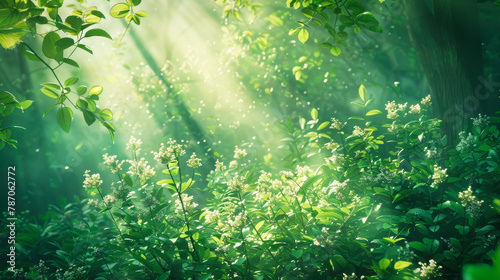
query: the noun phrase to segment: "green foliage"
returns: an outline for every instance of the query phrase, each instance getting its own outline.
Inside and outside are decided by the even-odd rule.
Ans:
[[[461,136],[461,142],[455,147],[448,146],[439,129],[440,121],[426,116],[430,100],[426,98],[419,104],[410,105],[388,102],[386,106],[389,121],[382,125],[373,122],[383,111],[371,108],[372,100],[365,86],[361,85],[357,91],[361,102],[352,102],[364,112],[345,123],[336,119],[321,122],[318,110],[313,108],[310,113],[310,120],[298,119],[298,129],[290,118],[280,127],[289,134],[282,142],[290,155],[285,160],[290,169],[272,173],[258,169],[255,165],[244,160],[248,155],[247,150],[236,147],[231,161],[228,166],[219,159],[206,181],[195,171],[202,162],[194,155],[187,159],[185,147],[172,139],[153,154],[161,169],[154,169],[140,154],[141,141],[132,137],[127,146],[131,153],[130,160],[118,160],[117,156],[103,155],[104,165],[119,177],[108,195],[99,174],[85,173],[84,187],[91,199],[88,206],[83,207],[82,226],[74,233],[71,243],[57,233],[72,222],[42,230],[57,240],[49,242],[59,249],[47,248],[52,260],[48,264],[48,271],[55,276],[55,266],[76,274],[71,266],[76,264],[87,277],[135,277],[153,279],[231,279],[288,279],[305,277],[319,279],[359,279],[362,275],[367,279],[455,279],[465,267],[464,279],[475,279],[494,271],[491,267],[467,264],[486,261],[496,245],[500,212],[498,192],[500,135],[495,123],[497,118],[474,118],[470,137]],[[23,253],[31,249],[34,243],[45,244],[38,225],[35,232],[24,232],[18,246]],[[25,270],[35,276],[38,270],[32,267]],[[96,252],[104,252],[89,257],[91,247]],[[84,245],[77,245],[74,240],[86,240]],[[37,257],[26,263],[37,264]],[[69,203],[64,209],[75,206]]]
[[[80,68],[79,63],[71,58],[75,51],[80,49],[92,54],[92,50],[84,43],[86,38],[101,37],[113,40],[107,31],[92,27],[106,17],[104,14],[95,7],[91,7],[85,10],[77,9],[72,10],[69,15],[62,15],[59,9],[63,7],[65,1],[28,1],[2,1],[0,12],[0,43],[4,49],[11,49],[20,43],[24,55],[30,60],[42,62],[51,72],[56,80],[56,83],[44,83],[41,92],[47,96],[56,100],[55,104],[45,110],[44,116],[54,107],[59,106],[57,114],[57,122],[63,131],[69,132],[73,116],[71,107],[81,112],[86,122],[90,127],[96,120],[108,130],[113,140],[115,128],[110,122],[113,116],[109,109],[99,109],[95,101],[99,100],[99,95],[103,90],[102,86],[95,86],[90,89],[87,97],[84,96],[86,87],[82,85],[78,86],[75,91],[71,88],[79,81],[79,77],[70,77],[63,84],[55,70],[66,64],[73,67]],[[139,5],[141,0],[132,0],[125,3],[119,3],[111,8],[110,13],[112,17],[125,17],[129,23],[133,20],[136,24],[140,24],[140,17],[145,17],[148,13],[141,11],[134,13],[132,7]],[[29,35],[42,37],[41,52],[34,49],[22,39]],[[7,143],[14,146],[15,140],[10,140],[10,129],[6,128],[2,140],[1,148]],[[48,26],[50,31],[42,33],[38,31],[42,26],[44,30]],[[71,93],[77,94],[71,100]],[[4,116],[11,114],[6,110]]]
[[[21,102],[17,101],[15,97],[9,92],[4,91],[0,93],[0,114],[2,117],[6,117],[12,113],[16,108],[23,110],[31,106],[32,102],[31,100],[26,100]],[[16,126],[8,126],[6,127],[0,126],[0,149],[1,151],[5,146],[6,144],[10,145],[16,149],[17,140],[11,138],[11,133],[12,135],[11,128],[23,128]],[[0,125],[3,123],[3,119],[0,119]]]

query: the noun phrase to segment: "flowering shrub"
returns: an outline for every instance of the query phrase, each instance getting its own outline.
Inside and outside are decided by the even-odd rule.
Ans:
[[[480,116],[472,121],[471,137],[462,136],[456,148],[450,147],[439,129],[440,120],[427,118],[426,111],[432,102],[428,96],[419,104],[398,104],[390,101],[386,106],[388,123],[378,126],[371,121],[372,116],[383,114],[379,109],[368,110],[373,99],[367,99],[363,85],[359,90],[361,101],[354,104],[363,108],[364,115],[351,118],[347,123],[336,119],[320,122],[316,109],[311,110],[311,121],[299,120],[299,130],[290,118],[281,127],[291,135],[283,140],[287,170],[268,172],[244,160],[252,152],[236,147],[233,158],[219,159],[206,179],[196,172],[205,162],[194,154],[188,157],[184,146],[171,139],[153,153],[157,165],[150,165],[141,154],[141,141],[132,137],[127,147],[131,153],[130,160],[107,154],[103,156],[105,166],[119,178],[116,182],[103,182],[99,173],[85,172],[83,185],[90,198],[77,219],[66,220],[69,226],[79,225],[70,237],[55,240],[52,246],[59,246],[52,260],[26,269],[32,279],[80,279],[82,274],[89,279],[449,279],[459,276],[465,264],[490,261],[488,255],[493,252],[499,232],[500,204],[498,192],[500,138],[498,128],[491,123],[500,123],[498,118]],[[36,243],[26,238],[20,245],[26,251],[35,249]],[[65,217],[61,214],[51,216],[44,232],[55,219]]]

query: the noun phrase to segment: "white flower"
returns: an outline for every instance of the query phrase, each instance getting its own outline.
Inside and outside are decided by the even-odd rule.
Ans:
[[[219,172],[225,170],[226,168],[223,163],[224,162],[220,162],[218,158],[215,164],[215,172]]]
[[[346,124],[346,122],[342,123],[342,122],[335,118],[332,118],[331,123],[332,121],[330,128],[336,129],[337,130],[341,130]]]
[[[478,117],[476,118],[471,118],[472,121],[474,126],[477,126],[482,127],[488,125],[489,121],[487,116],[485,115],[478,114]]]
[[[363,129],[362,129],[358,126],[354,126],[354,131],[353,129],[352,135],[355,136],[363,137],[363,136],[365,133]]]
[[[103,155],[104,165],[108,166],[111,169],[112,173],[116,173],[120,171],[121,169],[121,165],[122,165],[124,161],[119,162],[121,161],[116,160],[117,155],[108,156],[107,152],[106,154]]]
[[[397,111],[388,111],[388,113],[387,118],[390,119],[396,119],[400,116],[397,113]]]
[[[423,106],[430,107],[432,105],[431,98],[431,96],[429,95],[422,99],[422,101],[420,102]]]
[[[219,221],[220,217],[220,212],[218,210],[210,211],[207,210],[205,215],[205,219],[207,223],[214,223]]]
[[[484,202],[483,200],[479,200],[474,196],[473,195],[473,191],[471,190],[471,186],[469,186],[467,190],[459,193],[459,197],[461,204],[465,209],[468,214],[474,218],[479,218],[482,211],[481,212],[481,207]]]
[[[128,161],[131,165],[129,169],[129,174],[138,176],[140,179],[141,183],[144,183],[155,175],[155,171],[152,167],[148,165],[148,161],[145,160],[145,158],[141,158],[139,161],[131,160]]]
[[[83,183],[83,187],[86,188],[98,188],[103,182],[100,177],[100,174],[98,173],[90,175],[90,170],[86,170],[84,176],[85,178]]]
[[[421,112],[421,108],[419,104],[415,104],[417,105],[412,105],[411,104],[409,113],[412,114],[420,114]]]
[[[183,150],[181,145],[179,144],[174,140],[171,139],[167,142],[168,146],[165,146],[162,142],[160,148],[158,152],[152,152],[154,155],[154,159],[159,162],[163,164],[167,164],[171,161],[185,154],[185,150]]]
[[[202,165],[201,163],[201,159],[197,158],[195,153],[193,153],[190,158],[187,162],[187,165],[192,168],[198,168]]]
[[[425,279],[433,279],[431,278],[442,276],[442,275],[443,274],[438,271],[442,268],[442,266],[438,266],[436,262],[432,259],[431,258],[428,265],[424,263],[420,262],[418,263],[421,267],[416,269],[415,272],[420,274],[420,277],[422,277]]]
[[[238,167],[238,162],[235,160],[234,160],[230,162],[229,165],[229,169],[234,169]]]
[[[395,101],[390,101],[392,102],[388,102],[385,106],[386,111],[397,111],[398,109],[397,105],[396,105]]]
[[[187,213],[191,212],[199,205],[196,203],[192,202],[192,201],[194,197],[189,195],[185,193],[183,193],[182,195],[181,193],[182,202],[182,204],[180,199],[176,199],[175,204],[175,213],[179,214],[183,214],[184,213],[183,210],[182,205],[184,205],[184,208]]]
[[[247,154],[246,150],[244,149],[239,149],[237,145],[235,148],[234,154],[234,158],[236,159],[240,159],[244,158]]]
[[[436,165],[434,165],[434,173],[432,177],[433,181],[434,179],[434,184],[441,183],[443,183],[446,179],[447,175],[446,173],[447,169],[443,169],[439,167]]]
[[[340,147],[340,144],[336,143],[332,141],[325,144],[326,149],[328,149],[334,151]]]
[[[132,150],[137,152],[139,151],[142,144],[142,141],[139,139],[137,139],[134,137],[132,135],[129,141],[126,145],[126,149],[132,149]]]
[[[459,151],[463,150],[472,149],[477,146],[478,137],[473,135],[470,132],[466,138],[464,130],[459,133],[459,137],[460,141],[459,144],[457,144],[456,150]]]

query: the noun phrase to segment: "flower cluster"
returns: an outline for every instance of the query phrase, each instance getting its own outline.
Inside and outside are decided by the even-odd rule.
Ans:
[[[400,104],[396,104],[395,101],[390,101],[392,102],[388,102],[385,106],[385,109],[388,113],[387,118],[390,119],[395,119],[399,117],[398,111],[401,112],[405,112],[407,109],[408,103]],[[418,109],[414,106],[410,107],[413,108],[413,112],[414,112]]]
[[[478,114],[478,117],[476,118],[471,118],[473,125],[474,126],[478,126],[480,127],[487,126],[489,122],[488,117],[485,115]]]
[[[475,219],[480,217],[481,213],[481,208],[482,204],[484,201],[483,200],[479,200],[473,195],[473,191],[471,190],[471,186],[469,186],[467,190],[462,192],[459,192],[459,197],[461,205],[463,206],[468,214]]]
[[[405,246],[403,247],[398,248],[397,253],[398,251],[398,259],[400,260],[412,262],[411,261],[417,256],[410,248],[409,242],[405,241]]]
[[[225,170],[227,168],[224,165],[224,163],[219,161],[219,159],[217,159],[215,165],[215,172],[220,172]]]
[[[158,152],[152,152],[154,155],[154,159],[159,162],[163,164],[167,164],[171,161],[185,154],[185,150],[181,147],[183,146],[179,144],[174,140],[170,139],[167,143],[168,146],[165,146],[162,142],[160,148]]]
[[[245,178],[242,176],[238,176],[237,172],[234,177],[231,179],[227,181],[227,185],[230,191],[240,191],[246,187],[248,185],[244,185],[243,183]]]
[[[348,275],[344,273],[343,274],[342,280],[351,280],[366,279],[365,276],[362,276],[358,278],[355,273],[350,274],[352,275]]]
[[[189,158],[187,162],[187,166],[188,166],[195,169],[196,168],[200,168],[198,167],[202,166],[201,161],[201,159],[197,158],[195,153],[193,153],[190,158]]]
[[[421,102],[420,101],[421,105],[428,107],[430,107],[432,104],[431,100],[431,96],[429,95],[428,95],[424,98],[423,98]]]
[[[436,165],[434,165],[434,173],[432,176],[433,181],[434,179],[433,185],[445,182],[447,175],[446,173],[447,169],[443,169]]]
[[[415,114],[417,115],[421,113],[421,109],[420,104],[415,104],[417,105],[411,105],[410,108],[409,113],[411,114]]]
[[[328,149],[334,151],[340,147],[340,144],[339,144],[335,142],[332,141],[325,144],[326,149]]]
[[[234,154],[234,158],[236,159],[240,159],[244,158],[247,154],[246,150],[244,149],[239,149],[237,145],[235,148]]]
[[[121,161],[116,160],[117,156],[118,155],[115,155],[109,156],[107,153],[103,155],[104,165],[108,166],[111,170],[112,173],[116,173],[119,172],[124,161],[119,162]]]
[[[346,122],[342,122],[339,120],[335,118],[332,118],[331,123],[331,124],[330,128],[338,130],[341,130],[346,124]]]
[[[456,150],[459,151],[466,150],[475,148],[477,145],[478,137],[473,135],[470,132],[466,138],[465,133],[464,131],[463,131],[459,133],[459,137],[460,141],[458,145],[457,143]]]
[[[420,262],[418,263],[421,267],[416,269],[414,273],[420,274],[420,278],[421,276],[424,279],[432,279],[434,278],[439,279],[438,277],[443,276],[441,275],[443,274],[438,271],[442,268],[442,266],[438,266],[436,262],[432,259],[430,259],[428,265],[424,263]]]
[[[85,178],[83,183],[83,187],[86,188],[96,188],[100,187],[103,182],[100,177],[100,174],[98,173],[90,175],[90,170],[86,170],[84,176]]]
[[[179,214],[183,214],[184,213],[183,209],[188,213],[193,211],[198,205],[198,204],[192,201],[194,197],[189,195],[185,193],[183,193],[182,195],[181,193],[181,198],[175,200],[175,213]],[[181,201],[182,198],[182,203]],[[183,208],[184,205],[184,209]]]
[[[353,129],[352,136],[354,136],[363,137],[365,133],[365,131],[361,128],[358,126],[354,126],[354,131]]]
[[[129,174],[138,176],[142,184],[148,180],[154,176],[156,172],[155,171],[152,167],[148,165],[148,161],[147,161],[143,158],[142,157],[139,161],[133,160],[128,160],[128,161],[131,165],[128,172]]]
[[[56,272],[56,279],[59,280],[83,280],[88,279],[87,274],[87,273],[84,267],[77,267],[73,263],[64,273],[62,269],[58,269]]]
[[[136,137],[131,136],[131,137],[127,144],[126,145],[126,149],[131,149],[136,152],[138,152],[139,151],[142,144],[142,141],[139,139],[134,138]]]

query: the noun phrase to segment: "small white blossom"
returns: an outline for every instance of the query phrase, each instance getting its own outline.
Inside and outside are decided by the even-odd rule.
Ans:
[[[456,150],[459,151],[471,149],[475,148],[477,145],[478,137],[473,135],[470,132],[466,138],[465,136],[465,132],[463,131],[459,133],[459,137],[460,141],[459,144],[457,144]]]
[[[201,159],[197,158],[195,153],[193,153],[190,158],[187,162],[187,165],[192,168],[200,168],[198,167],[202,166],[201,161]]]
[[[482,127],[488,125],[489,121],[487,116],[485,115],[478,114],[478,117],[476,118],[471,118],[472,121],[474,126],[477,126]]]
[[[90,175],[90,170],[86,170],[84,176],[85,178],[83,183],[83,187],[86,188],[98,188],[103,182],[100,177],[100,174],[98,173]]]
[[[415,104],[417,105],[411,105],[410,108],[409,113],[412,114],[419,114],[421,113],[421,109],[420,104]]]
[[[388,102],[385,106],[385,110],[388,111],[397,111],[398,109],[397,105],[396,105],[395,101],[390,101],[392,102]]]
[[[442,266],[438,266],[436,262],[432,259],[431,258],[428,265],[424,263],[420,262],[418,263],[421,267],[416,269],[414,273],[420,274],[420,278],[421,276],[424,279],[431,279],[435,278],[438,279],[438,277],[443,276],[441,275],[443,274],[438,271],[442,268]]]
[[[230,162],[229,165],[229,169],[234,169],[238,167],[238,162],[235,160],[234,160]]]
[[[154,155],[154,159],[159,162],[163,164],[167,164],[171,161],[185,154],[185,151],[180,144],[179,144],[174,140],[170,139],[167,143],[168,146],[165,146],[162,142],[161,145],[160,150],[157,152],[152,152]]]
[[[363,129],[362,129],[358,126],[354,126],[354,131],[353,129],[352,135],[355,136],[363,137],[365,133]]]
[[[325,144],[326,149],[328,149],[334,151],[340,147],[340,144],[336,143],[332,141]]]
[[[176,199],[175,202],[175,213],[182,215],[184,213],[183,210],[182,205],[184,205],[184,208],[187,213],[189,213],[193,211],[198,205],[199,204],[195,203],[192,201],[194,197],[189,195],[185,193],[183,193],[182,195],[181,193],[182,200],[182,204],[180,199]]]
[[[246,150],[244,149],[239,149],[237,145],[235,148],[234,154],[234,158],[236,159],[240,159],[244,158],[247,154]]]
[[[109,156],[107,153],[103,155],[104,165],[108,166],[111,170],[112,173],[116,173],[119,172],[124,161],[120,161],[116,160],[116,155]]]
[[[215,164],[215,172],[219,172],[225,170],[226,168],[223,163],[224,162],[220,162],[218,158]]]
[[[421,105],[428,107],[430,107],[432,104],[431,100],[431,96],[429,95],[428,95],[424,98],[423,98],[421,102],[420,101]]]
[[[140,179],[141,183],[144,183],[155,175],[155,171],[152,167],[148,165],[148,161],[145,160],[145,158],[141,158],[139,161],[131,160],[128,161],[131,165],[129,169],[129,174],[138,176]]]
[[[131,136],[131,137],[127,144],[126,145],[126,149],[132,149],[132,150],[137,152],[139,151],[142,144],[142,141],[139,139],[134,138],[136,137]]]
[[[469,187],[466,191],[460,192],[459,193],[459,197],[461,204],[469,215],[474,218],[479,218],[481,214],[481,207],[484,202],[483,200],[479,200],[473,195],[473,191],[471,190],[471,186],[469,186]]]
[[[340,130],[346,125],[346,122],[342,123],[342,122],[335,118],[332,118],[331,122],[331,126],[329,126],[333,129]]]
[[[439,167],[436,165],[434,165],[434,173],[432,177],[433,181],[434,179],[434,184],[441,183],[445,182],[447,175],[446,173],[447,169],[443,169]]]

